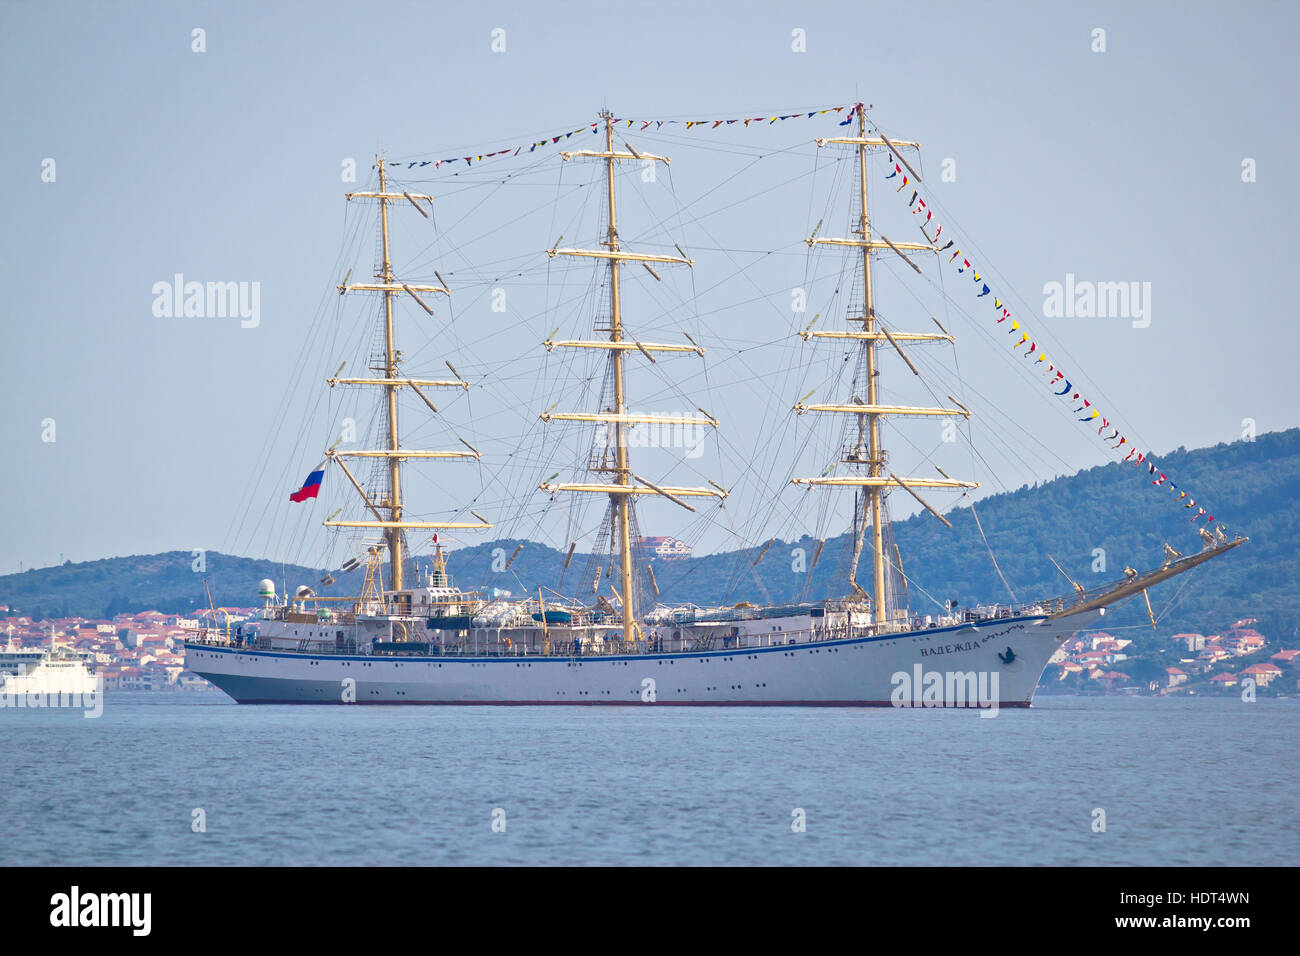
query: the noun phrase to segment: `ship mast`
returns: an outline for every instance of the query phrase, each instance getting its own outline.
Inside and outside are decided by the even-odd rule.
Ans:
[[[888,618],[883,518],[884,491],[889,486],[903,487],[919,499],[915,488],[977,488],[978,483],[949,479],[899,478],[887,470],[888,456],[880,441],[880,421],[886,416],[970,416],[968,409],[882,405],[879,401],[878,345],[885,339],[916,370],[898,343],[902,341],[954,340],[949,334],[889,332],[877,321],[873,296],[871,253],[887,249],[901,256],[916,272],[921,270],[906,256],[907,251],[937,252],[933,245],[890,241],[882,234],[879,241],[871,238],[867,191],[867,153],[872,147],[920,149],[914,142],[891,142],[882,137],[867,138],[865,111],[859,104],[857,137],[817,139],[819,149],[829,143],[856,146],[858,195],[860,214],[855,238],[807,238],[808,245],[824,244],[860,247],[864,296],[862,316],[849,316],[849,321],[862,323],[862,331],[800,331],[802,337],[857,339],[865,355],[866,399],[854,394],[851,405],[795,403],[795,413],[820,412],[854,415],[857,419],[857,441],[839,460],[857,468],[865,464],[867,473],[847,476],[791,479],[794,484],[855,487],[855,504],[852,534],[853,548],[849,582],[852,593],[859,598],[867,594],[856,578],[869,521],[872,534],[872,590],[870,596],[875,624],[884,624]]]
[[[389,234],[389,201],[404,200],[427,218],[421,202],[432,204],[434,197],[405,191],[388,193],[386,161],[383,156],[377,157],[379,192],[346,193],[348,202],[356,198],[379,201],[382,258],[373,283],[339,284],[339,292],[381,292],[383,300],[384,352],[380,364],[370,369],[383,374],[384,378],[328,378],[328,384],[375,386],[384,389],[387,448],[344,451],[329,450],[326,457],[338,464],[376,520],[325,520],[325,526],[379,529],[384,533],[390,561],[390,592],[404,589],[404,530],[487,529],[493,526],[481,518],[476,522],[433,522],[405,520],[400,467],[406,459],[481,458],[481,454],[463,441],[469,451],[420,451],[401,448],[397,399],[400,389],[409,388],[436,414],[437,409],[422,390],[426,388],[469,388],[470,383],[457,376],[455,380],[422,380],[399,376],[400,353],[395,342],[395,299],[405,292],[432,317],[433,310],[418,293],[451,293],[441,285],[419,284],[397,280],[392,271]],[[344,462],[345,458],[385,458],[388,464],[388,482],[384,498],[372,499]]]
[[[627,429],[634,424],[718,426],[716,419],[635,414],[628,412],[624,359],[629,350],[635,349],[654,362],[652,352],[695,352],[703,356],[703,349],[693,345],[649,343],[626,339],[621,310],[621,263],[640,262],[657,278],[649,263],[694,265],[689,258],[632,253],[622,250],[617,228],[614,175],[615,161],[626,160],[669,163],[670,159],[627,147],[628,152],[615,152],[613,138],[614,115],[607,110],[599,114],[604,124],[605,150],[562,152],[565,161],[578,157],[604,160],[606,184],[607,220],[603,250],[566,249],[554,248],[547,250],[548,257],[559,255],[605,259],[609,262],[610,305],[609,339],[601,340],[546,341],[546,347],[598,348],[608,350],[613,382],[613,407],[596,413],[542,413],[542,421],[561,420],[603,423],[613,435],[614,458],[612,467],[598,467],[589,470],[613,472],[613,483],[541,484],[542,490],[608,494],[614,521],[614,538],[619,551],[621,591],[615,595],[621,600],[623,641],[635,641],[637,614],[634,583],[632,526],[633,498],[638,495],[659,494],[692,511],[695,509],[679,499],[694,496],[726,497],[728,493],[720,488],[677,488],[652,484],[632,472],[627,449]]]
[[[635,615],[630,523],[631,503],[627,493],[611,495],[611,503],[617,511],[617,532],[620,554],[620,587],[623,598],[623,622],[624,640],[631,640]],[[611,252],[619,252],[620,246],[617,229],[615,196],[612,115],[606,111],[605,120],[606,155],[605,159],[607,192],[608,222],[606,245]],[[623,336],[620,305],[620,260],[610,259],[610,342],[621,343]],[[626,424],[616,423],[616,457],[615,482],[625,488],[631,484],[626,441]],[[611,352],[615,403],[614,411],[621,416],[626,413],[624,390],[624,365],[622,353],[616,349]]]

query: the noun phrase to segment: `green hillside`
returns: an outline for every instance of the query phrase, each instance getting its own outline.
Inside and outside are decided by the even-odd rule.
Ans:
[[[1249,545],[1150,591],[1163,633],[1181,630],[1214,631],[1243,616],[1259,617],[1261,631],[1276,641],[1300,632],[1300,428],[1242,441],[1191,451],[1180,449],[1158,458],[1162,468],[1209,503],[1231,530],[1251,536]],[[1060,595],[1072,589],[1046,557],[1050,554],[1075,581],[1090,587],[1120,577],[1126,564],[1142,570],[1160,564],[1164,541],[1189,554],[1201,545],[1186,512],[1130,465],[1115,463],[983,500],[976,506],[991,549],[1019,600]],[[63,565],[0,577],[0,601],[34,617],[77,615],[103,618],[119,611],[151,609],[177,613],[206,605],[205,580],[217,605],[253,605],[257,580],[266,577],[281,585],[316,584],[325,571],[209,552],[203,573],[192,570],[193,554],[180,551]],[[813,573],[797,571],[799,547],[810,565],[817,542],[807,538],[775,542],[754,568],[758,548],[655,564],[662,600],[710,605],[740,602],[790,602],[843,594],[850,540],[844,535],[828,541]],[[1009,600],[968,507],[950,512],[951,530],[926,513],[894,526],[915,610],[926,614],[947,598],[964,605]],[[564,554],[540,544],[499,539],[454,553],[452,572],[460,585],[504,588],[518,595],[556,585]],[[1145,605],[1121,608],[1112,619],[1115,627],[1145,623]],[[358,586],[357,575],[338,576],[331,593],[352,593]],[[525,546],[506,571],[499,568],[520,543]],[[1093,571],[1098,548],[1104,552],[1105,571]]]

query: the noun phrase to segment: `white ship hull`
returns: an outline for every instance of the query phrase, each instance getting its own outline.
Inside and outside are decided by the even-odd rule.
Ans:
[[[1029,706],[1048,659],[1070,635],[1097,622],[1098,611],[1050,620],[1043,616],[988,620],[964,625],[874,636],[718,651],[654,654],[579,656],[351,656],[277,652],[186,644],[187,668],[213,683],[240,703],[294,703],[567,705],[678,705],[975,706],[978,685],[981,704],[1004,707]],[[927,700],[923,687],[936,672],[946,688],[955,686],[949,675],[973,675],[962,699]]]
[[[47,660],[22,673],[0,674],[0,695],[85,695],[97,693],[101,686],[99,678],[80,662]]]

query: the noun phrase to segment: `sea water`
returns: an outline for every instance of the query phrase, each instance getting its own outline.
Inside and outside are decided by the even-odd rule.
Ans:
[[[76,708],[0,711],[0,808],[6,837],[0,844],[2,865],[463,864],[764,865],[1295,865],[1300,863],[1300,700],[1038,697],[1035,707],[981,719],[978,711],[810,708],[238,706],[217,692],[107,694],[102,717],[86,720]]]

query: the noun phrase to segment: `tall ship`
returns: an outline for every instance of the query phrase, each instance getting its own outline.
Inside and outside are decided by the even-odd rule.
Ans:
[[[834,423],[840,434],[835,457],[820,475],[794,477],[791,483],[817,494],[853,493],[849,569],[839,596],[819,600],[705,607],[664,602],[638,526],[637,501],[654,496],[688,512],[729,498],[728,488],[710,479],[692,487],[645,478],[634,462],[630,430],[642,426],[717,430],[725,425],[701,407],[695,416],[638,412],[628,372],[632,362],[655,363],[657,354],[705,352],[699,341],[650,342],[629,333],[624,314],[625,269],[693,268],[687,255],[654,254],[629,248],[619,234],[615,170],[618,163],[666,164],[669,159],[615,140],[616,118],[607,110],[599,115],[604,148],[563,152],[563,160],[603,164],[602,238],[595,248],[550,247],[547,256],[594,261],[602,299],[592,337],[545,340],[546,350],[587,350],[604,358],[596,408],[540,411],[541,427],[577,422],[593,435],[584,475],[534,477],[536,490],[605,503],[591,554],[573,568],[576,540],[563,560],[568,590],[542,588],[524,597],[456,587],[439,533],[488,532],[494,523],[471,510],[472,521],[412,520],[403,481],[405,467],[484,457],[471,443],[448,450],[420,450],[403,443],[398,395],[407,392],[435,416],[437,390],[471,388],[449,360],[450,379],[410,377],[396,341],[399,303],[433,314],[428,297],[452,295],[446,283],[405,280],[394,272],[389,223],[394,212],[427,214],[434,198],[392,185],[386,159],[376,159],[377,189],[346,197],[377,204],[379,241],[374,281],[339,284],[339,294],[361,292],[381,300],[368,377],[329,377],[328,385],[377,390],[380,448],[329,450],[294,499],[315,495],[325,469],[332,465],[359,497],[360,517],[329,516],[324,526],[359,536],[360,549],[340,569],[363,576],[360,596],[327,595],[333,576],[283,595],[270,580],[260,582],[260,612],[234,629],[199,628],[185,643],[186,666],[242,703],[939,706],[1028,707],[1050,657],[1075,633],[1097,626],[1107,611],[1245,542],[1202,529],[1203,549],[1186,557],[1169,547],[1160,566],[1106,584],[1031,603],[989,603],[922,614],[909,608],[901,553],[891,534],[887,496],[900,491],[948,524],[925,496],[978,489],[978,483],[947,475],[897,475],[891,468],[882,425],[891,420],[970,418],[964,404],[894,405],[881,396],[881,355],[892,351],[920,378],[908,350],[928,342],[953,342],[949,331],[889,329],[877,313],[873,270],[877,256],[897,256],[919,273],[914,256],[942,254],[942,244],[892,241],[874,229],[868,213],[868,159],[881,150],[917,176],[903,154],[920,146],[871,131],[859,103],[855,134],[816,140],[847,152],[855,166],[846,238],[819,237],[821,222],[806,241],[810,247],[839,247],[851,257],[853,299],[843,328],[805,328],[797,332],[806,345],[848,348],[854,374],[844,393],[821,402],[793,401],[788,413]],[[413,534],[432,537],[432,559],[422,569],[411,560]],[[373,466],[368,476],[354,470],[357,461]]]

